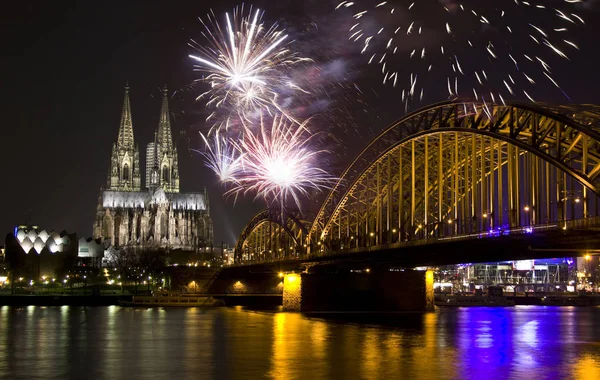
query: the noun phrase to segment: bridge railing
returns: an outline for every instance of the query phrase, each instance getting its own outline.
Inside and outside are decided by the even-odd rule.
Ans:
[[[501,228],[491,229],[485,232],[472,233],[441,237],[430,237],[423,239],[413,240],[381,245],[376,245],[353,248],[344,248],[333,251],[317,252],[310,254],[293,254],[286,257],[281,257],[267,258],[255,260],[247,260],[240,263],[233,264],[232,266],[242,266],[256,263],[274,263],[282,261],[299,261],[320,258],[334,257],[339,255],[346,254],[360,253],[426,245],[433,244],[448,243],[465,240],[484,239],[496,238],[502,236],[510,236],[534,234],[537,232],[556,230],[563,230],[586,229],[593,227],[600,227],[600,216],[594,216],[580,219],[560,221],[544,224],[538,224],[527,226],[522,226],[511,228]]]
[[[596,217],[591,217],[560,222],[563,226],[563,229],[572,229],[587,228],[600,226],[600,216],[594,216]]]

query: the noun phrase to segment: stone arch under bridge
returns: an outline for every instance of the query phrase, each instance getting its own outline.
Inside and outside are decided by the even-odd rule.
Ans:
[[[600,107],[592,105],[574,106],[556,106],[525,104],[496,105],[474,102],[447,101],[420,109],[398,120],[376,137],[348,167],[321,207],[305,236],[306,255],[324,255],[333,251],[396,246],[408,243],[435,241],[454,238],[494,236],[515,230],[530,232],[539,228],[567,228],[574,223],[595,223],[598,215],[600,187]]]

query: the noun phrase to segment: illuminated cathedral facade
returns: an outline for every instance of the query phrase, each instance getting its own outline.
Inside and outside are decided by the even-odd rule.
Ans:
[[[113,144],[109,171],[105,186],[101,189],[93,231],[94,238],[100,238],[115,247],[131,246],[146,248],[158,248],[192,250],[211,245],[213,234],[208,195],[205,188],[203,193],[181,193],[178,165],[178,155],[177,148],[173,141],[169,114],[167,90],[163,90],[163,98],[158,127],[154,135],[154,141],[148,144],[146,151],[146,166],[140,166],[139,148],[134,139],[132,118],[128,86],[126,86],[124,102],[117,141]],[[142,182],[141,172],[145,168],[145,181]]]

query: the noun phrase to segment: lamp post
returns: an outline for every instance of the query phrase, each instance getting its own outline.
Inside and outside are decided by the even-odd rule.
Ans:
[[[582,283],[584,291],[585,290],[589,284],[589,280],[591,277],[591,264],[590,266],[591,259],[591,255],[587,253],[584,257],[584,264],[583,268],[584,270],[584,274],[582,278],[583,284]]]
[[[567,211],[567,204],[568,200],[571,200],[570,204],[571,206],[571,220],[575,219],[575,205],[583,202],[579,194],[579,191],[569,190],[562,190],[560,198],[560,208],[559,210],[561,215],[560,218],[564,223],[563,229],[566,229]],[[588,216],[587,198],[584,193],[583,206],[583,218],[587,218]]]
[[[482,229],[483,231],[487,231],[488,229],[488,215],[487,211],[484,211],[482,214]]]

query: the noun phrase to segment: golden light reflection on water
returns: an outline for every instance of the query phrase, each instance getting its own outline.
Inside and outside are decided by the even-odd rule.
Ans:
[[[401,374],[403,370],[403,362],[401,359],[403,352],[402,346],[403,342],[402,343],[403,338],[401,333],[395,332],[390,332],[384,336],[383,344],[387,357],[386,364],[388,367],[388,371],[392,373]]]
[[[202,342],[213,342],[211,346],[216,347],[216,342],[219,338],[215,336],[214,330],[217,319],[215,313],[207,313],[206,309],[196,307],[187,309],[184,326],[185,330],[183,334],[185,340],[184,349],[181,354],[185,357],[186,371],[192,373],[202,374],[206,369],[203,363],[211,363],[218,359],[214,357],[219,354],[217,350],[213,349],[207,349],[207,345]],[[168,323],[165,311],[159,316],[164,323],[165,341],[169,336],[169,331],[173,328]],[[166,355],[166,351],[170,349],[168,345],[162,345],[161,349]]]
[[[406,363],[411,365],[406,369],[411,373],[417,374],[421,378],[427,379],[448,378],[456,378],[455,368],[456,350],[452,347],[444,347],[439,344],[438,331],[439,327],[438,322],[438,314],[431,312],[423,315],[422,335],[416,335],[416,343],[413,339],[413,344],[406,346],[409,352],[410,358]]]
[[[599,361],[600,359],[599,355],[595,355],[595,358],[588,354],[585,354],[578,358],[572,367],[574,378],[581,380],[596,380],[600,379],[600,370]]]
[[[361,362],[361,378],[368,379],[380,379],[382,374],[381,371],[387,368],[382,368],[381,361],[386,359],[385,358],[382,345],[381,337],[379,334],[378,330],[370,328],[365,331],[364,333],[361,352],[362,353]]]
[[[276,313],[273,318],[273,353],[271,362],[272,368],[269,372],[269,377],[279,379],[290,379],[297,378],[308,367],[315,378],[326,378],[330,365],[328,361],[328,326],[326,322],[308,319],[298,313]]]
[[[351,358],[351,359],[343,361],[341,365],[346,373],[354,373],[359,374],[360,358],[353,357],[356,355],[356,347],[360,347],[362,342],[360,341],[359,326],[355,325],[347,325],[342,331],[337,327],[336,336],[338,336],[336,344],[337,349],[341,351],[344,357]],[[328,361],[332,360],[331,355],[327,359]]]
[[[365,326],[358,324],[336,323],[310,318],[298,313],[278,313],[273,316],[273,353],[269,377],[274,378],[295,379],[309,371],[317,378],[337,378],[339,373],[352,374],[361,379],[377,379],[394,377],[400,374],[418,374],[424,378],[455,377],[455,367],[453,362],[456,358],[456,350],[438,339],[437,332],[438,326],[437,315],[433,313],[409,315],[398,314],[398,321],[408,317],[411,328],[417,328],[405,337],[406,332],[393,329],[385,329],[375,326]]]
[[[326,359],[327,351],[327,343],[328,327],[326,323],[321,321],[312,321],[310,325],[310,330],[309,334],[310,340],[310,344],[315,361],[316,360],[322,361]]]
[[[141,378],[261,379],[371,379],[522,378],[526,377],[553,378],[600,379],[600,310],[584,309],[556,311],[541,308],[481,309],[464,309],[422,314],[390,314],[381,322],[377,316],[367,316],[360,320],[349,315],[328,315],[317,317],[312,314],[257,312],[234,308],[141,309],[115,307],[97,308],[0,308],[0,378],[89,378],[95,380]]]
[[[304,359],[298,355],[304,351],[300,348],[303,343],[303,336],[299,335],[302,318],[301,314],[291,313],[279,313],[274,315],[273,332],[273,340],[272,369],[268,375],[273,378],[292,379],[294,374],[294,367],[297,361]]]

